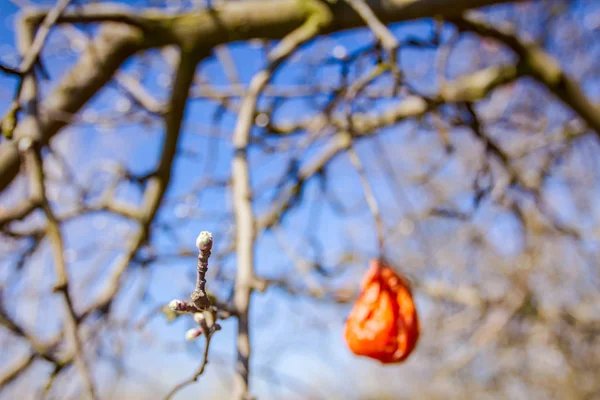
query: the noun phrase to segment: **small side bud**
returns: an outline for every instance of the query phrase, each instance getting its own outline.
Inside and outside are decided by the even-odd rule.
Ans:
[[[33,144],[33,142],[31,138],[29,137],[23,137],[18,143],[18,148],[19,152],[23,153],[29,150]]]
[[[192,328],[188,330],[185,335],[186,340],[190,341],[194,340],[200,336],[203,332],[204,331],[200,328]]]
[[[17,113],[19,108],[17,103],[13,103],[13,104],[5,116],[0,122],[0,127],[3,136],[7,139],[12,139],[14,130],[15,130],[17,123]]]
[[[216,315],[211,310],[207,310],[202,313],[207,326],[210,328],[211,328],[215,325],[216,319]]]
[[[201,325],[204,320],[204,316],[203,313],[199,312],[196,313],[195,312],[193,317],[195,322],[199,325]]]
[[[182,312],[186,311],[189,307],[188,303],[184,301],[175,299],[170,302],[168,306],[170,310],[178,312]]]

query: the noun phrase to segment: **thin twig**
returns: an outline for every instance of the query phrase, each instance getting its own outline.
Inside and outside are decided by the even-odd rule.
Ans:
[[[98,297],[98,299],[83,312],[81,318],[84,318],[94,311],[108,307],[121,287],[121,278],[132,260],[148,237],[151,225],[158,210],[170,182],[172,165],[176,152],[189,88],[192,82],[196,67],[202,55],[183,52],[176,74],[169,106],[170,111],[165,117],[166,132],[161,157],[157,169],[148,182],[139,216],[140,227],[138,231],[131,239],[127,246],[127,250],[123,257],[117,260],[117,264],[108,280],[108,284]]]
[[[459,29],[474,32],[481,36],[490,37],[499,41],[507,46],[520,57],[519,66],[523,72],[530,75],[546,86],[552,93],[573,110],[593,129],[596,135],[600,138],[600,110],[588,98],[577,82],[570,78],[567,74],[553,58],[535,43],[523,41],[512,31],[499,29],[475,19],[466,17],[459,17],[450,19]]]
[[[397,54],[399,46],[399,42],[390,30],[380,20],[365,0],[346,0],[346,1],[360,16],[375,35],[383,48],[385,49],[388,55],[388,61],[390,69],[394,78],[394,92],[400,88],[401,73],[398,66]]]
[[[48,12],[38,30],[32,45],[27,54],[19,66],[19,72],[22,74],[26,74],[30,72],[39,58],[47,37],[52,27],[57,21],[68,5],[71,0],[59,0],[55,6]]]
[[[365,198],[373,216],[375,224],[377,238],[379,257],[383,257],[385,234],[384,226],[380,211],[374,192],[366,174],[364,167],[354,148],[351,145],[347,150],[348,155],[351,162],[359,175]]]
[[[1,70],[6,73],[19,76],[21,81],[17,87],[12,104],[2,121],[2,133],[10,138],[16,126],[16,113],[20,111],[21,93],[24,87],[23,80],[34,71],[33,69],[38,61],[42,50],[48,35],[51,29],[70,2],[72,0],[59,0],[55,6],[47,13],[36,34],[32,42],[28,44],[26,52],[21,51],[23,58],[18,68],[14,69],[2,66]],[[25,20],[21,20],[18,27],[23,31],[27,31],[25,35],[21,34],[21,36],[29,36],[33,29],[30,23]]]
[[[36,353],[32,353],[17,361],[4,375],[0,376],[0,388],[4,387],[15,379],[20,375],[32,365],[36,358]]]
[[[195,307],[200,311],[206,310],[210,307],[211,303],[205,289],[206,280],[205,276],[208,269],[208,260],[210,256],[213,243],[212,233],[205,231],[201,232],[196,241],[196,245],[199,251],[198,259],[196,287],[190,297]]]
[[[81,340],[78,331],[78,320],[69,291],[69,281],[67,268],[64,255],[64,242],[58,221],[50,205],[46,196],[42,158],[39,145],[32,143],[26,154],[27,164],[30,169],[32,197],[38,200],[47,220],[46,234],[51,244],[57,281],[54,290],[62,295],[65,312],[65,320],[66,330],[74,352],[74,361],[83,380],[85,389],[92,400],[96,398],[95,390],[92,377],[86,363]]]
[[[201,363],[197,369],[191,377],[181,382],[175,386],[171,390],[164,398],[164,400],[170,400],[178,391],[191,384],[197,381],[197,380],[204,372],[209,360],[208,358],[211,339],[214,332],[213,330],[204,335],[205,339],[205,345],[203,353],[203,358]]]

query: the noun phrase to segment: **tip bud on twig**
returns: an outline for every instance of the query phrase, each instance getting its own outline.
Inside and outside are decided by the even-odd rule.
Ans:
[[[198,236],[196,240],[196,246],[200,252],[201,251],[211,250],[213,241],[212,235],[210,232],[206,231],[202,231]]]

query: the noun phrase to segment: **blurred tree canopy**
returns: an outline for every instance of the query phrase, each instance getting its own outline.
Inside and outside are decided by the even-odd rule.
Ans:
[[[505,0],[152,0],[116,3],[87,0],[30,1],[6,0],[0,8],[7,24],[0,29],[0,103],[3,114],[0,163],[0,398],[300,398],[304,399],[465,398],[600,398],[600,203],[600,144],[600,3],[594,0],[509,1]],[[369,259],[378,256],[378,239],[388,260],[412,280],[423,332],[414,354],[403,365],[387,366],[351,356],[342,341],[342,326]],[[200,322],[164,307],[174,298],[187,299],[194,288],[198,253],[193,244],[200,230],[212,231],[214,242],[205,280],[223,330],[186,343],[183,333]]]

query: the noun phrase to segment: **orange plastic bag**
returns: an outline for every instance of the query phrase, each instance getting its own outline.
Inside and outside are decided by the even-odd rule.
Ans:
[[[417,313],[408,281],[393,271],[390,267],[380,260],[372,260],[369,269],[365,275],[361,284],[361,293],[352,310],[346,322],[345,329],[345,339],[348,346],[354,354],[376,359],[383,363],[396,363],[404,361],[410,354],[416,345],[419,335],[419,325]]]

